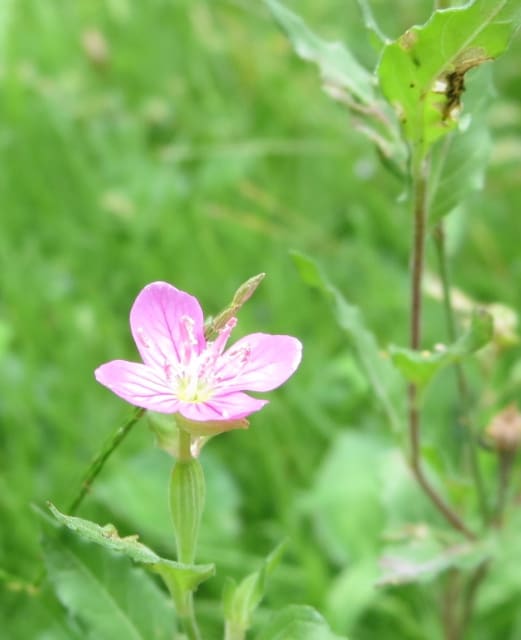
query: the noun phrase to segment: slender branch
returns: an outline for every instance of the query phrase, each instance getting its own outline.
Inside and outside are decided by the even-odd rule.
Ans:
[[[421,345],[422,301],[421,285],[423,273],[425,256],[425,244],[427,213],[427,198],[428,168],[427,163],[416,159],[413,163],[414,201],[414,228],[411,283],[410,334],[410,347],[415,350],[419,349]],[[452,526],[470,540],[474,540],[475,536],[458,515],[442,498],[428,480],[422,467],[420,434],[421,430],[421,420],[419,408],[419,392],[417,386],[411,383],[408,388],[408,405],[410,456],[410,467],[418,483],[436,508]]]
[[[499,459],[499,473],[497,495],[496,503],[493,516],[493,522],[499,529],[502,525],[504,512],[507,502],[508,493],[510,486],[513,465],[516,455],[516,453],[512,451],[502,451],[498,453]]]
[[[477,566],[470,578],[466,588],[464,596],[463,609],[459,629],[461,637],[462,637],[472,617],[474,607],[478,590],[481,584],[486,577],[490,567],[490,559],[485,559]]]
[[[470,468],[476,490],[479,505],[484,525],[489,519],[489,512],[487,499],[479,461],[476,435],[470,417],[470,394],[464,370],[460,363],[455,363],[454,368],[461,407],[460,423],[463,427],[469,456]],[[444,222],[440,221],[434,230],[433,236],[435,245],[442,288],[443,303],[445,314],[448,338],[450,342],[455,342],[457,334],[451,295],[451,286],[445,242]]]
[[[127,422],[116,430],[116,431],[105,444],[100,451],[92,461],[84,476],[78,493],[71,503],[67,511],[71,515],[77,511],[91,487],[93,483],[103,468],[108,459],[114,451],[128,434],[132,428],[144,414],[145,410],[139,407]]]
[[[460,640],[460,622],[458,614],[458,606],[460,602],[461,582],[461,574],[459,570],[452,569],[448,572],[445,583],[442,598],[442,619],[444,630],[444,634],[445,640]]]

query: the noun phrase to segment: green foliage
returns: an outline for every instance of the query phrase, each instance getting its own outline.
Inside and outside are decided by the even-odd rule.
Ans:
[[[390,349],[391,359],[407,381],[415,383],[421,388],[425,388],[435,375],[443,368],[462,361],[465,357],[477,351],[490,342],[493,336],[493,318],[486,310],[476,310],[472,315],[470,327],[455,343],[446,347],[444,346],[432,352],[418,351],[392,345]]]
[[[186,595],[196,590],[201,583],[214,575],[215,571],[215,564],[199,565],[171,561],[160,557],[147,547],[137,541],[137,536],[133,535],[121,538],[113,524],[100,526],[95,523],[79,518],[64,515],[50,503],[49,507],[56,519],[83,539],[101,546],[110,551],[121,553],[134,561],[146,565],[150,570],[159,574],[163,579],[171,594],[179,614],[184,616],[186,607]]]
[[[104,640],[114,639],[153,640],[171,640],[174,629],[174,611],[168,599],[142,570],[133,568],[129,560],[121,556],[117,556],[95,544],[80,541],[72,533],[67,532],[61,537],[48,536],[45,540],[44,547],[46,567],[51,581],[62,604],[82,626],[84,633],[81,637]]]
[[[56,519],[62,524],[88,542],[92,542],[100,545],[112,551],[122,553],[137,563],[154,564],[161,560],[153,551],[138,541],[137,536],[127,536],[123,538],[120,537],[116,528],[112,524],[108,524],[101,526],[93,522],[84,519],[63,514],[53,505],[49,503],[49,509]]]
[[[423,157],[434,143],[456,126],[464,87],[464,77],[469,70],[497,57],[504,52],[513,34],[519,26],[521,19],[521,9],[515,0],[477,0],[462,7],[435,12],[425,26],[409,28],[396,42],[388,44],[383,51],[378,71],[382,91],[397,111],[403,127],[404,135],[419,157]]]
[[[323,617],[316,611],[310,607],[294,605],[286,608],[278,612],[268,626],[257,636],[255,640],[342,640],[341,636],[332,633]]]
[[[270,405],[252,418],[250,428],[215,437],[200,454],[207,481],[207,501],[200,532],[201,562],[217,561],[217,575],[199,587],[196,606],[206,640],[222,637],[222,612],[217,604],[226,574],[239,580],[260,567],[263,553],[288,535],[291,543],[254,618],[260,633],[289,603],[310,603],[339,634],[362,640],[420,640],[443,637],[438,621],[445,571],[433,582],[375,589],[379,555],[387,552],[387,538],[422,530],[425,523],[443,537],[443,524],[411,478],[402,450],[388,446],[386,420],[375,418],[374,386],[387,390],[403,431],[403,380],[381,348],[390,343],[405,344],[410,234],[408,205],[403,199],[406,152],[395,115],[372,84],[379,110],[390,122],[385,127],[356,109],[363,105],[345,85],[336,88],[336,103],[323,99],[314,71],[298,60],[262,5],[244,0],[106,1],[4,2],[0,2],[0,128],[1,274],[0,327],[0,570],[0,630],[8,640],[84,640],[92,623],[80,605],[93,600],[72,583],[71,592],[83,598],[63,607],[48,579],[35,591],[34,583],[42,568],[40,537],[29,503],[70,505],[92,458],[129,413],[128,407],[94,382],[93,368],[114,357],[138,359],[126,325],[131,302],[145,283],[164,279],[195,294],[214,317],[251,273],[268,273],[260,288],[241,310],[238,334],[260,331],[298,335],[305,345],[300,372],[283,388],[269,395]],[[494,75],[495,92],[479,70],[469,72],[461,124],[431,149],[439,187],[432,191],[432,225],[457,206],[446,227],[453,284],[469,299],[521,309],[519,238],[520,82],[521,39],[514,39],[509,53],[488,66]],[[171,461],[155,444],[143,419],[111,456],[81,505],[81,518],[114,524],[122,536],[136,531],[162,558],[174,557],[167,491]],[[515,524],[507,537],[498,539],[498,555],[476,603],[476,621],[468,635],[477,640],[520,637]],[[429,398],[422,444],[436,470],[446,471],[446,493],[466,507],[469,485],[457,472],[462,439],[449,369],[437,379]],[[325,43],[341,41],[361,69],[373,69],[383,42],[365,32],[354,2],[286,0]],[[480,433],[495,408],[518,397],[520,349],[495,345],[468,367],[476,430]],[[93,569],[106,582],[104,566],[139,591],[128,614],[175,619],[169,599],[148,574],[120,555],[68,536],[78,553],[98,558]],[[429,17],[433,1],[368,2],[379,30],[393,38]],[[343,330],[337,331],[329,310],[341,316],[337,300],[304,286],[287,253],[293,249],[314,257],[349,303]],[[428,299],[424,327],[425,345],[446,341],[440,301]],[[480,448],[488,497],[493,505],[497,479],[495,454]],[[400,172],[400,182],[386,170],[363,134],[366,127]],[[83,44],[94,31],[106,44],[105,63]],[[487,190],[462,202],[458,199],[481,185],[486,172]],[[375,510],[371,514],[357,498],[358,487]],[[485,115],[477,104],[483,94],[491,101]],[[324,528],[314,510],[320,495]],[[433,274],[438,267],[429,252],[426,265]],[[293,608],[287,615],[287,625],[300,619]],[[333,457],[337,446],[351,466]],[[364,382],[367,364],[374,383]],[[518,461],[512,475],[518,484]]]
[[[233,638],[237,633],[240,637],[251,627],[253,615],[265,595],[266,581],[276,567],[287,543],[281,543],[277,548],[273,550],[265,560],[261,568],[247,576],[238,585],[233,579],[229,579],[225,584],[223,596],[223,601],[225,624]]]
[[[331,43],[326,42],[317,37],[306,25],[302,19],[290,11],[276,0],[265,0],[278,23],[288,34],[298,55],[304,59],[314,62],[318,65],[324,82],[329,83],[347,90],[356,99],[367,106],[375,100],[374,81],[372,74],[363,67],[343,44],[339,42]]]
[[[309,258],[301,254],[293,253],[293,257],[303,281],[309,286],[318,289],[332,307],[338,324],[349,336],[376,395],[382,405],[391,426],[397,433],[400,429],[403,408],[398,404],[400,395],[397,391],[399,386],[398,377],[390,362],[382,356],[375,339],[371,332],[366,328],[360,310],[354,306],[349,304],[338,290],[329,283],[321,273],[317,265]]]
[[[297,54],[303,59],[315,63],[319,68],[326,92],[334,99],[348,106],[364,124],[358,127],[377,147],[382,156],[394,170],[403,171],[405,162],[405,150],[399,139],[399,132],[391,110],[379,94],[375,76],[360,64],[343,42],[328,42],[315,35],[300,17],[291,12],[276,0],[265,0],[278,23],[288,35]],[[365,3],[361,3],[366,21],[377,36],[382,37],[376,26],[369,8]]]

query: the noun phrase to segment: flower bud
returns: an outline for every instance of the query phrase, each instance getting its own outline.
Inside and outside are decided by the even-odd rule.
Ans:
[[[492,442],[494,447],[498,452],[505,453],[515,453],[519,447],[521,440],[521,414],[515,404],[511,404],[493,417],[486,431],[489,438]]]

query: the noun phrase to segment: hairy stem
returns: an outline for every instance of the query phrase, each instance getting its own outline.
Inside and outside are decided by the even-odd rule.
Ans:
[[[145,410],[139,407],[126,423],[117,429],[116,431],[105,444],[100,451],[92,461],[87,470],[81,483],[80,490],[69,506],[67,513],[71,515],[77,511],[91,487],[96,478],[103,468],[106,462],[111,455],[128,434],[132,428],[144,414]]]
[[[424,267],[427,212],[428,165],[426,161],[415,160],[413,164],[414,212],[414,228],[412,262],[410,304],[410,347],[415,350],[420,349],[421,343],[422,311],[422,302],[421,285]],[[422,464],[420,435],[421,431],[421,417],[419,407],[419,391],[417,385],[410,383],[408,389],[408,411],[410,454],[410,467],[418,483],[436,508],[453,527],[469,539],[474,540],[475,536],[449,504],[442,498],[431,484],[424,472]]]
[[[470,417],[470,395],[464,369],[460,363],[455,363],[454,368],[461,409],[460,423],[463,428],[469,457],[470,469],[473,478],[483,523],[487,523],[489,519],[489,512],[487,499],[479,462],[476,435]],[[436,227],[433,234],[442,288],[443,304],[444,306],[448,338],[451,343],[457,339],[457,333],[451,294],[451,284],[445,242],[445,234],[442,220]]]

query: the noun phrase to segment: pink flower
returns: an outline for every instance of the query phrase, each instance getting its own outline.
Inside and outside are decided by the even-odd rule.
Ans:
[[[298,339],[290,336],[256,333],[245,336],[224,352],[228,337],[238,321],[231,317],[214,341],[207,342],[204,336],[203,312],[196,298],[164,282],[155,282],[145,287],[136,298],[130,314],[131,332],[144,363],[115,360],[102,365],[95,372],[96,379],[116,394],[132,404],[153,411],[170,414],[180,413],[186,419],[194,421],[228,421],[239,420],[263,407],[268,401],[249,396],[244,391],[264,392],[282,385],[294,372],[300,363],[302,346]]]

